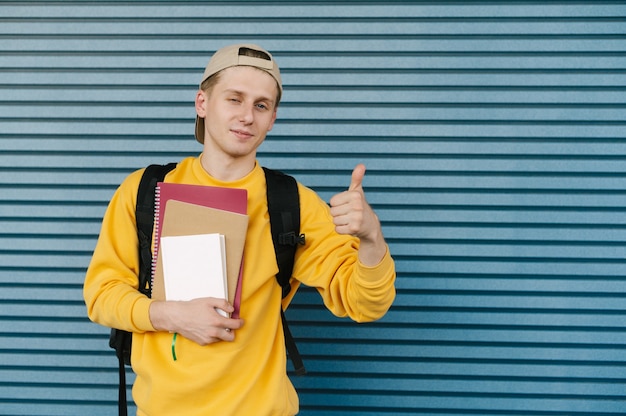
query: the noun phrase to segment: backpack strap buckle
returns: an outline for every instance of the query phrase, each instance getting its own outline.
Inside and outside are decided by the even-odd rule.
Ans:
[[[301,234],[297,235],[293,230],[289,232],[279,234],[279,244],[282,245],[296,246],[297,244],[301,245],[305,245],[305,234]]]

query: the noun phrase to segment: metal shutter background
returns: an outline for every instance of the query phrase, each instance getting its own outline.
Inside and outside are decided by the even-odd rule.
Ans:
[[[151,163],[172,161],[201,151],[193,139],[193,95],[210,53],[228,43],[242,41],[258,42],[274,53],[283,70],[285,92],[278,123],[259,153],[262,163],[292,173],[326,198],[347,186],[351,169],[358,161],[367,163],[366,193],[381,218],[398,268],[397,302],[382,322],[360,325],[330,317],[314,292],[300,291],[289,315],[310,375],[293,379],[300,393],[302,415],[626,415],[626,283],[625,272],[626,208],[626,5],[622,2],[446,2],[328,2],[20,1],[0,4],[0,415],[114,415],[117,397],[116,361],[107,346],[108,330],[87,321],[82,300],[82,280],[109,196],[128,172]]]

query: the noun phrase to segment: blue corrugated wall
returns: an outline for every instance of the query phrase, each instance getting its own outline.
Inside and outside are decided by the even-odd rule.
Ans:
[[[282,67],[285,91],[278,122],[259,154],[263,164],[289,172],[327,198],[347,186],[351,169],[358,161],[367,164],[366,195],[379,214],[398,268],[398,298],[389,314],[378,323],[359,325],[329,316],[315,293],[302,289],[288,312],[310,375],[293,379],[301,395],[302,415],[459,415],[594,416],[626,414],[626,3],[621,1],[390,1],[248,2],[186,1],[0,1],[0,415],[110,415],[116,413],[117,387],[116,359],[107,346],[108,330],[88,322],[82,300],[82,281],[108,200],[126,174],[149,163],[174,161],[201,151],[193,138],[194,92],[210,53],[227,43],[252,41],[271,49]]]

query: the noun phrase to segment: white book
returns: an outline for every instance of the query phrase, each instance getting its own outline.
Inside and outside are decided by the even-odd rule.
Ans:
[[[173,236],[161,237],[160,247],[162,259],[165,294],[166,300],[185,301],[203,297],[211,297],[223,299],[228,299],[226,267],[225,238],[222,234],[200,234],[196,235]]]

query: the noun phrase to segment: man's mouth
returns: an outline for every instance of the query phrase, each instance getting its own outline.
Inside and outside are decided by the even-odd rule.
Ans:
[[[247,139],[253,136],[250,132],[243,130],[236,129],[232,129],[231,132],[237,137],[241,139]]]

